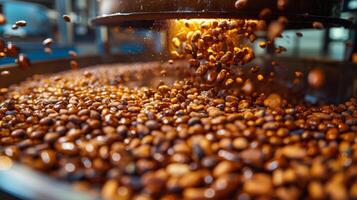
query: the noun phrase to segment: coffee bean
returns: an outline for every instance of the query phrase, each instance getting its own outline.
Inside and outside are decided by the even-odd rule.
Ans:
[[[312,70],[311,70],[308,75],[308,82],[310,86],[317,89],[317,88],[321,88],[324,85],[325,81],[325,75],[323,71],[321,69],[317,68]]]
[[[0,14],[0,25],[2,25],[6,24],[7,20],[5,16],[2,14]]]
[[[245,6],[246,8],[246,6],[248,2],[248,0],[237,0],[235,3],[235,7],[238,9],[243,9]]]
[[[312,28],[319,29],[323,29],[324,27],[323,23],[316,21],[314,22],[313,22],[312,26],[314,27]]]
[[[269,175],[261,174],[255,174],[251,179],[246,181],[243,186],[243,190],[249,194],[254,195],[268,195],[272,193],[273,189],[271,178]]]
[[[7,56],[15,58],[19,55],[19,48],[18,50],[17,46],[10,42],[8,42],[7,45],[5,52]]]
[[[234,171],[239,167],[238,163],[236,163],[228,161],[221,161],[221,162],[217,164],[218,165],[214,168],[213,173],[213,175],[216,177],[218,177],[225,174],[230,173]]]
[[[71,22],[71,19],[69,15],[63,15],[62,18],[66,21],[64,22],[69,22],[67,23]]]
[[[278,0],[277,3],[277,8],[280,10],[285,10],[288,5],[288,0]]]
[[[166,168],[166,170],[170,175],[175,176],[182,176],[190,172],[189,166],[185,164],[173,163],[171,164],[169,164]]]
[[[53,41],[53,39],[52,38],[48,38],[44,40],[43,39],[42,45],[46,47],[48,47],[52,45]]]
[[[71,58],[75,58],[79,55],[74,51],[70,50],[68,53]]]
[[[45,47],[44,50],[44,52],[48,54],[52,54],[52,49],[48,47]]]
[[[78,63],[76,61],[72,60],[71,62],[70,60],[70,66],[72,70],[77,70],[78,68]]]
[[[28,23],[24,20],[18,20],[20,21],[16,21],[15,25],[19,27],[25,27],[27,24]]]
[[[296,146],[294,146],[290,145],[292,146],[285,146],[282,150],[283,155],[289,158],[294,159],[301,159],[305,157],[306,155],[306,150],[303,148]]]
[[[196,187],[200,185],[201,185],[204,180],[205,172],[203,171],[197,171],[195,172],[190,172],[186,174],[180,178],[179,183],[179,185],[183,188]]]
[[[11,132],[11,136],[16,137],[22,137],[26,135],[26,132],[22,129],[18,129],[16,130],[15,130]]]
[[[299,37],[303,37],[303,33],[299,32],[296,32],[296,36]]]
[[[247,149],[243,151],[242,151],[240,155],[244,162],[249,163],[251,163],[258,166],[262,163],[263,159],[263,153],[257,149]]]
[[[17,66],[18,64],[20,68],[26,69],[30,67],[31,67],[31,65],[30,61],[26,55],[20,54],[19,55],[15,62],[16,62]]]
[[[74,143],[70,142],[64,142],[62,143],[56,144],[56,149],[62,153],[66,155],[76,155],[78,152],[79,151],[77,146]]]
[[[10,75],[10,72],[5,70],[6,71],[1,71],[0,75],[2,76],[6,76]]]

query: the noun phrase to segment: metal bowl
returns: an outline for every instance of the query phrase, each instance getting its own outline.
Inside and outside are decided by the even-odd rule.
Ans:
[[[264,67],[261,72],[268,71],[272,68],[271,61],[275,60],[281,65],[276,72],[276,76],[278,77],[276,85],[286,85],[285,90],[295,93],[309,101],[313,102],[315,101],[331,103],[336,103],[343,102],[353,96],[357,97],[357,65],[350,63],[345,63],[332,61],[305,59],[289,58],[257,57],[255,61],[259,65]],[[37,172],[27,167],[17,163],[13,163],[13,165],[6,170],[0,170],[0,190],[4,191],[16,197],[23,199],[30,199],[45,200],[49,199],[58,200],[76,199],[81,200],[96,200],[100,198],[98,194],[93,194],[74,190],[70,183],[52,178],[43,173]],[[69,60],[63,59],[62,60],[34,63],[31,69],[25,71],[21,71],[15,66],[10,66],[3,69],[8,70],[12,73],[6,79],[6,81],[0,81],[0,87],[6,87],[10,84],[19,83],[27,78],[37,74],[52,74],[70,69],[68,65]],[[323,88],[317,89],[310,88],[306,83],[301,85],[297,90],[293,90],[290,83],[294,71],[298,70],[306,73],[313,68],[322,68],[326,76],[326,83]],[[101,67],[113,67],[118,68],[128,66],[128,64],[100,65],[104,63],[118,62],[118,60],[125,63],[135,61],[145,61],[145,57],[135,56],[120,56],[116,55],[111,59],[105,61],[99,56],[89,56],[78,58],[79,65],[84,67],[98,65]],[[155,76],[148,74],[146,83],[148,87],[153,82]],[[129,64],[129,66],[135,68],[136,64]],[[274,89],[273,86],[267,85],[272,89]],[[169,72],[175,72],[175,70],[169,70]],[[160,62],[156,62],[160,66]]]

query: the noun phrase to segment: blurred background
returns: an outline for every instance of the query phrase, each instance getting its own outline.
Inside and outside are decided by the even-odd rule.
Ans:
[[[97,8],[99,1],[95,0],[28,0],[24,1],[10,0],[0,0],[0,12],[6,17],[7,21],[5,25],[0,26],[0,34],[6,41],[10,41],[20,48],[21,52],[27,55],[33,63],[35,61],[64,58],[68,57],[68,50],[76,51],[80,55],[88,55],[114,53],[128,54],[129,53],[141,53],[148,49],[156,51],[160,49],[160,41],[155,38],[160,38],[158,32],[144,30],[127,28],[120,29],[115,27],[111,29],[94,27],[89,24],[89,20],[97,15]],[[51,54],[45,53],[41,42],[47,38],[53,38],[54,42]],[[18,20],[23,20],[27,21],[27,26],[14,30],[12,29],[12,25]],[[4,58],[0,60],[0,64],[6,64],[15,62],[13,58]],[[67,23],[62,19],[63,14],[70,15],[72,23]],[[110,36],[110,47],[108,46],[109,42],[109,34]]]
[[[29,56],[31,62],[36,61],[68,57],[68,50],[75,50],[79,55],[110,54],[118,53],[123,54],[161,51],[162,45],[162,36],[159,32],[151,30],[118,27],[108,28],[98,28],[91,26],[87,21],[97,15],[98,5],[101,0],[29,0],[25,1],[13,0],[0,0],[0,12],[4,14],[7,19],[7,24],[0,26],[0,34],[6,41],[10,41],[17,45],[23,53]],[[347,40],[351,40],[353,45],[356,40],[355,28],[350,30],[342,28],[332,28],[320,31],[312,30],[298,30],[303,33],[304,37],[300,38],[295,37],[296,30],[290,30],[283,33],[284,38],[277,41],[277,45],[281,45],[286,47],[288,51],[280,56],[324,58],[341,61],[346,60],[351,60],[357,62],[357,58],[353,59],[354,52],[357,52],[355,45],[347,48],[345,44]],[[345,0],[342,16],[344,18],[349,18],[357,16],[357,0]],[[53,46],[51,54],[46,54],[40,42],[49,37],[53,38],[55,42]],[[14,23],[19,20],[26,20],[28,24],[26,27],[15,30],[11,28]],[[0,64],[14,63],[14,59],[9,58],[0,59]],[[61,18],[64,13],[71,17],[73,23],[67,23]],[[259,48],[257,43],[256,50],[257,54],[265,54],[267,50]]]

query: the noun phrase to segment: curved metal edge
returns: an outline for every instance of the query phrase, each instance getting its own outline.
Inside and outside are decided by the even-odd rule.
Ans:
[[[209,11],[203,12],[181,11],[176,12],[152,12],[130,13],[118,13],[100,16],[95,18],[90,21],[92,25],[103,26],[114,26],[119,25],[125,21],[156,20],[179,19],[206,18],[213,18],[242,19],[259,19],[259,17],[255,14],[243,12],[227,12]],[[312,22],[317,21],[321,22],[327,27],[342,27],[349,28],[352,26],[352,22],[348,20],[334,17],[330,17],[309,15],[284,15],[289,21],[288,28],[312,28]],[[280,15],[272,15],[269,20],[277,19]]]
[[[57,181],[41,174],[21,165],[15,163],[10,169],[6,170],[0,170],[0,188],[4,190],[10,194],[20,198],[26,199],[47,200],[67,200],[71,199],[76,200],[100,200],[99,196],[95,196],[82,192],[74,191],[72,187],[66,183]]]
[[[331,16],[335,17],[339,16],[342,0],[292,0],[288,1],[283,11],[277,8],[277,0],[248,0],[243,10],[234,7],[236,0],[163,0],[102,0],[99,4],[100,15],[106,14],[123,13],[152,12],[165,12],[188,11],[194,11],[198,12],[203,11],[212,11],[235,12],[255,12],[257,15],[262,10],[268,8],[274,13],[284,14],[301,14],[308,13],[312,15],[325,16]]]

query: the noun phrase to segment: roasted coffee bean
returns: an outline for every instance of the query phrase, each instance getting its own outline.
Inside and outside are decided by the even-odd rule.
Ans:
[[[51,167],[55,165],[56,163],[57,158],[56,157],[56,152],[52,150],[45,150],[41,152],[40,156],[42,161],[46,166],[47,167]]]
[[[19,48],[18,50],[17,46],[10,42],[9,43],[8,41],[7,46],[5,50],[5,52],[7,56],[16,58],[19,54]]]
[[[65,21],[66,22],[71,22],[71,19],[69,15],[63,15],[62,17]]]
[[[308,75],[308,82],[310,86],[317,89],[322,87],[324,85],[325,81],[325,74],[323,70],[319,68],[318,68],[311,70]]]
[[[52,54],[52,49],[48,47],[45,47],[44,50],[44,52],[48,54]]]
[[[42,42],[42,44],[43,46],[48,47],[52,45],[53,41],[53,39],[52,38],[48,38],[46,39]]]
[[[296,32],[296,36],[299,37],[303,37],[303,33],[299,32]]]
[[[316,22],[313,22],[312,26],[314,27],[312,28],[319,29],[323,29],[324,27],[323,23],[318,21],[314,21]]]
[[[31,65],[30,61],[26,55],[22,54],[20,54],[16,60],[17,61],[15,61],[17,65],[21,68],[26,69],[30,67],[31,67]]]
[[[74,51],[70,50],[68,53],[71,58],[75,58],[79,55]]]
[[[238,0],[236,1],[234,6],[238,9],[242,9],[247,5],[248,1],[249,0]]]
[[[7,20],[5,16],[4,15],[0,13],[0,25],[2,25],[6,24]]]
[[[15,25],[19,27],[23,27],[27,25],[27,22],[24,20],[18,20],[20,21],[16,21]]]
[[[273,189],[273,184],[270,176],[265,174],[261,174],[257,173],[258,174],[254,174],[251,179],[246,181],[243,186],[243,190],[249,194],[254,195],[272,195]]]
[[[11,136],[16,137],[22,137],[26,135],[26,132],[22,129],[17,129],[11,132]]]
[[[272,13],[271,9],[267,8],[264,8],[264,9],[260,11],[259,16],[259,18],[264,19],[265,19],[269,18],[272,14]]]
[[[70,66],[72,70],[77,70],[78,68],[78,63],[76,61],[72,60],[71,62],[70,60]]]

